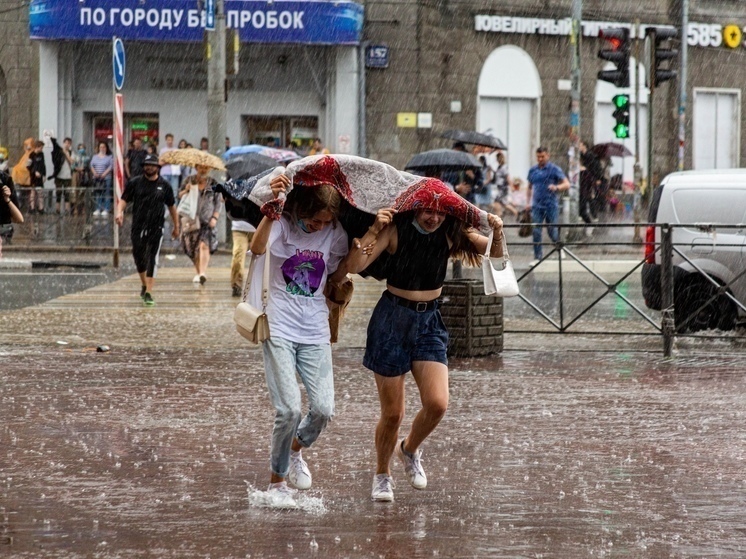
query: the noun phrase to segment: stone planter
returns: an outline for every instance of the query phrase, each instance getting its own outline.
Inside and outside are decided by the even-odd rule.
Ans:
[[[482,280],[447,280],[443,286],[440,311],[449,333],[448,355],[455,357],[477,357],[501,352],[503,348],[503,302],[501,297],[485,296]]]

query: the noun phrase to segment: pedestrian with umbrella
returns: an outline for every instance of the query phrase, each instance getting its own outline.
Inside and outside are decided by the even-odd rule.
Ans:
[[[143,161],[143,174],[136,176],[129,180],[116,209],[115,218],[116,224],[121,227],[124,220],[124,210],[130,202],[133,206],[131,236],[133,257],[141,282],[140,296],[146,306],[156,305],[152,295],[159,253],[162,242],[164,219],[164,205],[167,209],[173,222],[172,238],[176,239],[179,235],[179,226],[173,193],[169,183],[159,175],[160,164],[156,155],[147,155]]]
[[[217,157],[201,150],[187,148],[174,150],[163,154],[161,158],[164,163],[175,164],[196,168],[196,174],[188,177],[184,182],[178,196],[181,201],[191,192],[197,206],[194,220],[181,219],[185,222],[181,234],[181,246],[185,254],[192,260],[196,273],[192,282],[204,285],[207,280],[206,273],[211,256],[218,248],[217,224],[223,205],[222,196],[214,189],[216,182],[208,174],[211,169],[226,170],[223,162]]]

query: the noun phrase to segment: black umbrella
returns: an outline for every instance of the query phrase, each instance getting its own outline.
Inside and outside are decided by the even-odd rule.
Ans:
[[[469,153],[450,149],[437,149],[419,153],[412,157],[405,167],[405,170],[439,170],[437,171],[450,170],[479,169],[483,166],[478,159]]]
[[[611,142],[596,144],[589,150],[601,159],[607,159],[611,157],[626,157],[634,155],[627,147],[622,144]]]
[[[275,167],[280,163],[278,161],[270,157],[256,153],[246,153],[228,160],[225,165],[231,178],[236,179],[242,179],[254,176],[262,172]]]
[[[446,130],[441,136],[441,137],[464,143],[490,147],[502,150],[508,150],[507,146],[502,141],[496,137],[486,133],[481,133],[474,131],[452,130]]]

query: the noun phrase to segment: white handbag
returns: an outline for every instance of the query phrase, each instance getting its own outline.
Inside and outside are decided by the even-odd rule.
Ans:
[[[177,214],[184,216],[192,220],[196,218],[199,202],[199,192],[198,185],[191,183],[189,192],[180,199],[177,208]]]
[[[484,288],[486,295],[495,295],[501,297],[513,297],[519,295],[519,287],[512,263],[509,258],[504,232],[501,236],[503,249],[502,267],[499,271],[495,269],[489,256],[493,241],[494,231],[492,231],[488,238],[487,248],[482,261]]]
[[[267,247],[262,284],[262,309],[258,309],[247,302],[256,261],[258,257],[253,252],[243,291],[242,302],[238,304],[234,312],[234,320],[238,333],[250,342],[258,345],[270,337],[269,326],[266,310],[269,297],[269,281],[270,259],[269,250]]]

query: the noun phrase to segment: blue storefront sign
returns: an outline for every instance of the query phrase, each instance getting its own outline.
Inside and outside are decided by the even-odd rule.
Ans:
[[[59,0],[32,0],[29,8],[30,38],[45,40],[71,40],[110,39],[114,35],[130,41],[156,41],[201,42],[207,23],[207,12],[198,10],[196,0]],[[241,41],[252,43],[284,43],[340,45],[356,45],[360,43],[363,21],[363,6],[354,2],[342,0],[316,0],[312,1],[284,0],[224,0],[227,27],[238,29]]]

